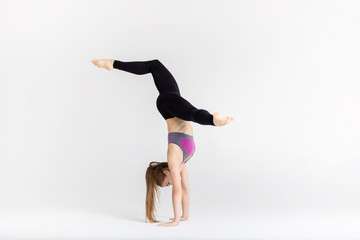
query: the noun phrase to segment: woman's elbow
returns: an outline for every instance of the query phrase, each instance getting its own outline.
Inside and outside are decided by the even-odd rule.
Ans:
[[[182,193],[185,194],[189,194],[190,192],[190,188],[188,187],[182,187]]]

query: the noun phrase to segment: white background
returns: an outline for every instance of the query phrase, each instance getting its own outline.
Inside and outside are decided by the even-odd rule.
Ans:
[[[43,239],[151,239],[360,239],[360,189],[360,130],[359,123],[360,1],[145,1],[0,1],[0,239],[30,238]],[[167,141],[166,123],[158,111],[155,103],[158,93],[151,75],[136,75],[117,70],[109,71],[95,67],[90,60],[104,58],[132,61],[159,59],[177,80],[182,96],[199,108],[235,117],[235,121],[224,127],[205,126],[193,123],[196,152],[187,164],[191,188],[190,219],[176,227],[164,229],[145,222],[145,171],[150,161],[166,161]],[[170,187],[162,189],[157,218],[163,222],[173,216]]]

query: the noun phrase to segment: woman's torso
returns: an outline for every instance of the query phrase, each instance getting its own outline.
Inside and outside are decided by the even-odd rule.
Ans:
[[[166,119],[168,129],[168,133],[175,132],[179,132],[187,134],[193,136],[193,129],[191,123],[188,121],[183,120],[176,117],[174,117],[172,118]]]

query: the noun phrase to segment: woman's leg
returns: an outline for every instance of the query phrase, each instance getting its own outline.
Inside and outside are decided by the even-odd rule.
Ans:
[[[95,59],[91,62],[98,67],[102,67],[111,70],[114,68],[136,74],[144,74],[151,73],[154,79],[155,84],[160,94],[157,100],[157,107],[164,118],[167,119],[175,116],[184,120],[196,122],[200,124],[206,125],[223,126],[235,119],[231,116],[224,117],[217,112],[212,115],[207,111],[203,109],[197,109],[186,100],[180,96],[180,92],[177,84],[174,78],[171,74],[159,60],[141,61],[122,62],[122,61],[110,59]],[[171,99],[166,99],[170,96]]]
[[[159,60],[155,59],[156,60],[144,61],[133,61],[127,62],[116,60],[114,60],[113,67],[114,68],[135,74],[140,75],[151,73],[153,77],[155,85],[157,88],[160,94],[164,92],[169,91],[176,93],[180,95],[180,91],[176,81],[172,75],[168,70]]]
[[[203,109],[199,109],[195,107],[188,101],[181,96],[170,92],[167,92],[160,94],[157,100],[157,106],[160,112],[165,119],[173,117],[177,117],[184,120],[188,121],[192,121],[198,123],[202,125],[211,125],[215,126],[213,119],[213,115],[208,112],[207,110]]]
[[[213,116],[207,111],[203,109],[198,109],[185,99],[181,97],[177,83],[173,76],[159,60],[155,59],[156,60],[144,61],[140,61],[124,62],[117,60],[114,61],[113,67],[117,69],[140,75],[150,73],[153,75],[154,81],[157,88],[162,96],[158,98],[158,102],[161,106],[163,102],[167,106],[165,110],[168,115],[171,115],[187,121],[192,121],[204,125],[211,125],[216,126],[213,122]]]

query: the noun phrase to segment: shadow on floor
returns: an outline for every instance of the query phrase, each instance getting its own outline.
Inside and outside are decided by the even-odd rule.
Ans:
[[[125,209],[92,209],[91,212],[93,212],[99,215],[106,216],[113,218],[125,220],[142,223],[145,223],[145,216],[146,215],[142,216],[137,212],[131,212],[131,210]]]

